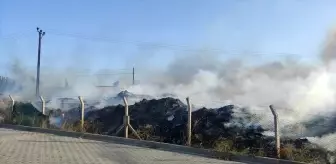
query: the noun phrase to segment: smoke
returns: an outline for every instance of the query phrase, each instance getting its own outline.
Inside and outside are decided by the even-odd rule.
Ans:
[[[325,148],[330,151],[336,151],[336,143],[335,145],[336,139],[336,133],[330,133],[332,134],[327,134],[321,137],[308,137],[308,140],[313,143],[315,143],[320,146]]]
[[[260,120],[266,124],[272,124],[271,120],[272,116],[268,106],[272,104],[276,106],[284,126],[297,123],[311,119],[316,114],[327,114],[334,110],[334,94],[333,73],[328,71],[323,67],[312,66],[303,64],[299,64],[291,61],[276,61],[256,66],[248,66],[242,61],[225,61],[221,62],[217,56],[209,55],[210,59],[204,59],[205,55],[200,57],[194,55],[176,59],[168,68],[165,72],[160,75],[148,77],[141,79],[143,85],[133,86],[128,91],[139,94],[148,94],[158,96],[164,93],[172,93],[183,100],[187,97],[191,97],[191,102],[197,106],[218,107],[229,103],[244,106],[249,106],[252,113],[268,114],[268,119],[264,121]]]
[[[235,104],[247,108],[249,112],[257,115],[259,123],[265,127],[272,127],[272,116],[268,106],[273,104],[279,113],[280,125],[283,135],[290,136],[298,136],[303,135],[310,136],[315,133],[316,129],[307,127],[300,126],[318,116],[329,116],[335,113],[336,76],[335,72],[336,64],[336,32],[331,32],[328,36],[324,48],[321,52],[320,58],[323,65],[302,63],[299,59],[292,58],[255,64],[251,65],[251,61],[244,59],[232,59],[222,60],[219,54],[208,51],[202,51],[195,53],[181,55],[175,58],[164,71],[147,69],[146,74],[137,75],[137,80],[141,80],[141,84],[124,87],[129,91],[136,94],[149,95],[155,97],[168,93],[175,95],[182,100],[190,96],[191,103],[196,107],[206,106],[209,107],[217,107],[229,104]],[[45,74],[42,73],[41,84],[41,91],[42,95],[50,99],[54,99],[58,97],[70,97],[75,98],[79,95],[83,96],[86,100],[103,98],[100,91],[95,87],[102,79],[78,76],[78,70],[72,67],[71,69],[67,68],[63,70],[44,70]],[[15,59],[9,70],[13,79],[22,82],[23,90],[19,94],[21,99],[36,101],[35,92],[35,70],[30,70],[25,67],[23,63]],[[324,135],[323,139],[310,139],[313,141],[322,143],[331,136],[334,131],[331,130],[320,135]],[[67,88],[63,87],[66,78],[71,87]],[[112,95],[121,90],[116,89],[108,94]],[[53,107],[59,107],[58,103],[51,103]],[[254,61],[260,60],[260,56],[255,56]]]
[[[331,30],[327,36],[326,42],[324,47],[325,47],[322,52],[321,57],[322,61],[328,66],[332,65],[331,63],[335,61],[336,57],[336,53],[335,55],[336,49],[336,33],[334,28],[333,30]]]
[[[310,136],[314,135],[319,128],[318,126],[312,127],[303,126],[303,122],[308,122],[317,117],[328,117],[332,116],[336,113],[335,106],[336,76],[335,72],[336,60],[336,32],[333,31],[328,35],[326,43],[321,53],[320,58],[323,65],[302,63],[297,59],[288,59],[250,65],[249,61],[237,59],[233,60],[221,60],[219,55],[208,52],[186,55],[175,58],[164,72],[151,72],[149,76],[144,76],[141,80],[142,84],[128,88],[129,91],[139,94],[149,94],[154,96],[158,96],[164,93],[171,93],[183,100],[187,97],[191,97],[191,102],[198,107],[202,106],[213,107],[218,107],[227,104],[237,104],[248,108],[250,113],[257,114],[260,123],[265,127],[272,127],[273,122],[271,113],[268,107],[271,103],[275,106],[279,114],[280,124],[282,135],[295,137]],[[330,128],[330,130],[318,135],[328,136],[314,142],[318,142],[327,139],[331,146],[336,147],[329,139],[335,129]],[[334,122],[319,126],[333,126]],[[260,60],[257,56],[255,60]]]

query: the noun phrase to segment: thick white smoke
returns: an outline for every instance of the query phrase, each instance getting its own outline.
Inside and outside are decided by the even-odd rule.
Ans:
[[[272,127],[272,116],[268,106],[272,104],[276,107],[280,118],[280,125],[284,135],[293,136],[309,136],[313,133],[314,129],[308,129],[301,126],[303,122],[309,121],[317,116],[333,116],[336,112],[335,108],[336,90],[336,49],[336,34],[331,32],[328,36],[327,43],[320,56],[324,64],[306,64],[294,59],[289,59],[264,63],[260,63],[256,65],[250,65],[248,61],[242,59],[228,60],[223,61],[218,55],[205,52],[178,57],[169,64],[168,68],[163,71],[159,71],[151,70],[145,74],[137,75],[137,79],[141,81],[141,84],[125,86],[125,89],[136,94],[141,94],[150,95],[156,97],[166,93],[171,93],[183,100],[187,97],[190,97],[192,103],[197,106],[217,107],[230,103],[248,107],[251,113],[257,114],[259,123],[266,127]],[[43,70],[49,74],[43,74],[41,81],[41,92],[45,97],[54,98],[67,96],[75,98],[79,95],[84,96],[86,100],[102,98],[100,93],[95,86],[98,79],[84,78],[79,78],[75,72],[79,70],[67,70]],[[13,78],[18,81],[22,82],[24,90],[19,94],[24,99],[34,99],[35,87],[34,76],[35,78],[35,71],[26,69],[23,64],[15,61],[10,70]],[[64,89],[64,78],[67,78],[71,88]],[[332,134],[330,134],[324,138],[329,139],[336,136]],[[324,140],[322,135],[322,140],[316,139],[310,139],[317,142]],[[112,91],[111,95],[119,91]],[[53,106],[59,105],[54,103]],[[294,125],[298,125],[296,129]]]
[[[282,135],[296,137],[311,136],[315,134],[319,126],[329,126],[330,131],[317,138],[309,138],[311,141],[324,146],[329,142],[328,148],[336,148],[336,142],[335,144],[336,135],[331,133],[335,132],[334,123],[319,125],[312,127],[307,127],[303,126],[303,122],[308,122],[317,117],[335,117],[336,95],[336,34],[334,31],[329,34],[324,48],[321,54],[322,65],[303,64],[296,60],[287,60],[270,62],[252,66],[247,62],[243,60],[233,60],[221,61],[218,56],[211,54],[195,54],[188,56],[184,56],[177,58],[171,63],[166,71],[155,74],[152,73],[148,76],[141,79],[143,85],[133,86],[128,90],[135,93],[158,95],[169,92],[174,94],[183,100],[188,96],[194,104],[202,106],[218,107],[228,103],[248,106],[251,113],[257,114],[259,123],[266,127],[272,127],[272,115],[268,107],[271,103],[276,106],[280,119],[280,126],[282,131]]]

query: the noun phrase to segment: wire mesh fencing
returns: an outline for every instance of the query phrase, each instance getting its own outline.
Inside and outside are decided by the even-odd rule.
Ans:
[[[114,100],[106,100],[94,101],[80,96],[44,98],[42,97],[31,100],[23,100],[15,96],[3,96],[0,103],[0,119],[6,123],[81,132],[84,132],[131,138],[184,145],[200,148],[213,149],[220,151],[251,155],[272,157],[304,161],[310,161],[316,158],[325,158],[322,149],[317,149],[313,144],[330,148],[326,153],[332,152],[334,147],[331,141],[333,136],[330,132],[335,132],[334,117],[323,117],[312,122],[295,122],[292,118],[286,117],[287,111],[275,106],[247,106],[232,105],[227,102],[212,101],[214,108],[205,108],[200,101],[194,102],[188,98],[184,100],[168,97],[129,102],[131,95],[125,94]]]

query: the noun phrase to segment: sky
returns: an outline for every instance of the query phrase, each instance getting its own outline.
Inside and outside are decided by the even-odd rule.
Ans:
[[[64,68],[74,66],[85,69],[126,69],[146,67],[150,65],[163,70],[175,56],[190,55],[201,50],[209,50],[205,53],[218,53],[223,59],[233,57],[244,58],[249,57],[259,60],[263,58],[271,59],[289,55],[305,60],[315,60],[319,54],[328,31],[336,27],[336,1],[332,0],[194,0],[124,0],[120,1],[100,0],[93,1],[85,0],[60,0],[56,1],[34,0],[0,0],[0,64],[4,67],[18,59],[30,68],[35,69],[37,56],[37,26],[44,30],[47,34],[43,37],[41,67],[51,67]],[[254,56],[262,53],[261,57]]]

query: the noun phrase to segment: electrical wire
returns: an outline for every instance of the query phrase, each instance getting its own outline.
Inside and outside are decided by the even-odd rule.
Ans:
[[[248,57],[263,56],[269,56],[273,57],[278,56],[284,56],[288,57],[289,56],[293,57],[293,56],[301,58],[312,58],[295,53],[279,52],[262,53],[260,52],[249,52],[245,53],[223,50],[224,49],[210,48],[193,48],[189,46],[185,45],[178,45],[163,43],[144,42],[142,41],[128,41],[99,36],[89,36],[81,34],[71,33],[60,32],[56,30],[47,29],[46,31],[46,35],[50,35],[66,37],[79,39],[92,41],[95,42],[119,43],[130,44],[140,46],[145,46],[158,49],[166,49],[183,51],[194,52],[211,52],[220,54],[235,55],[240,55]],[[8,38],[6,39],[13,38],[21,38],[29,35],[25,34],[10,34],[12,35],[0,36],[0,38]]]

